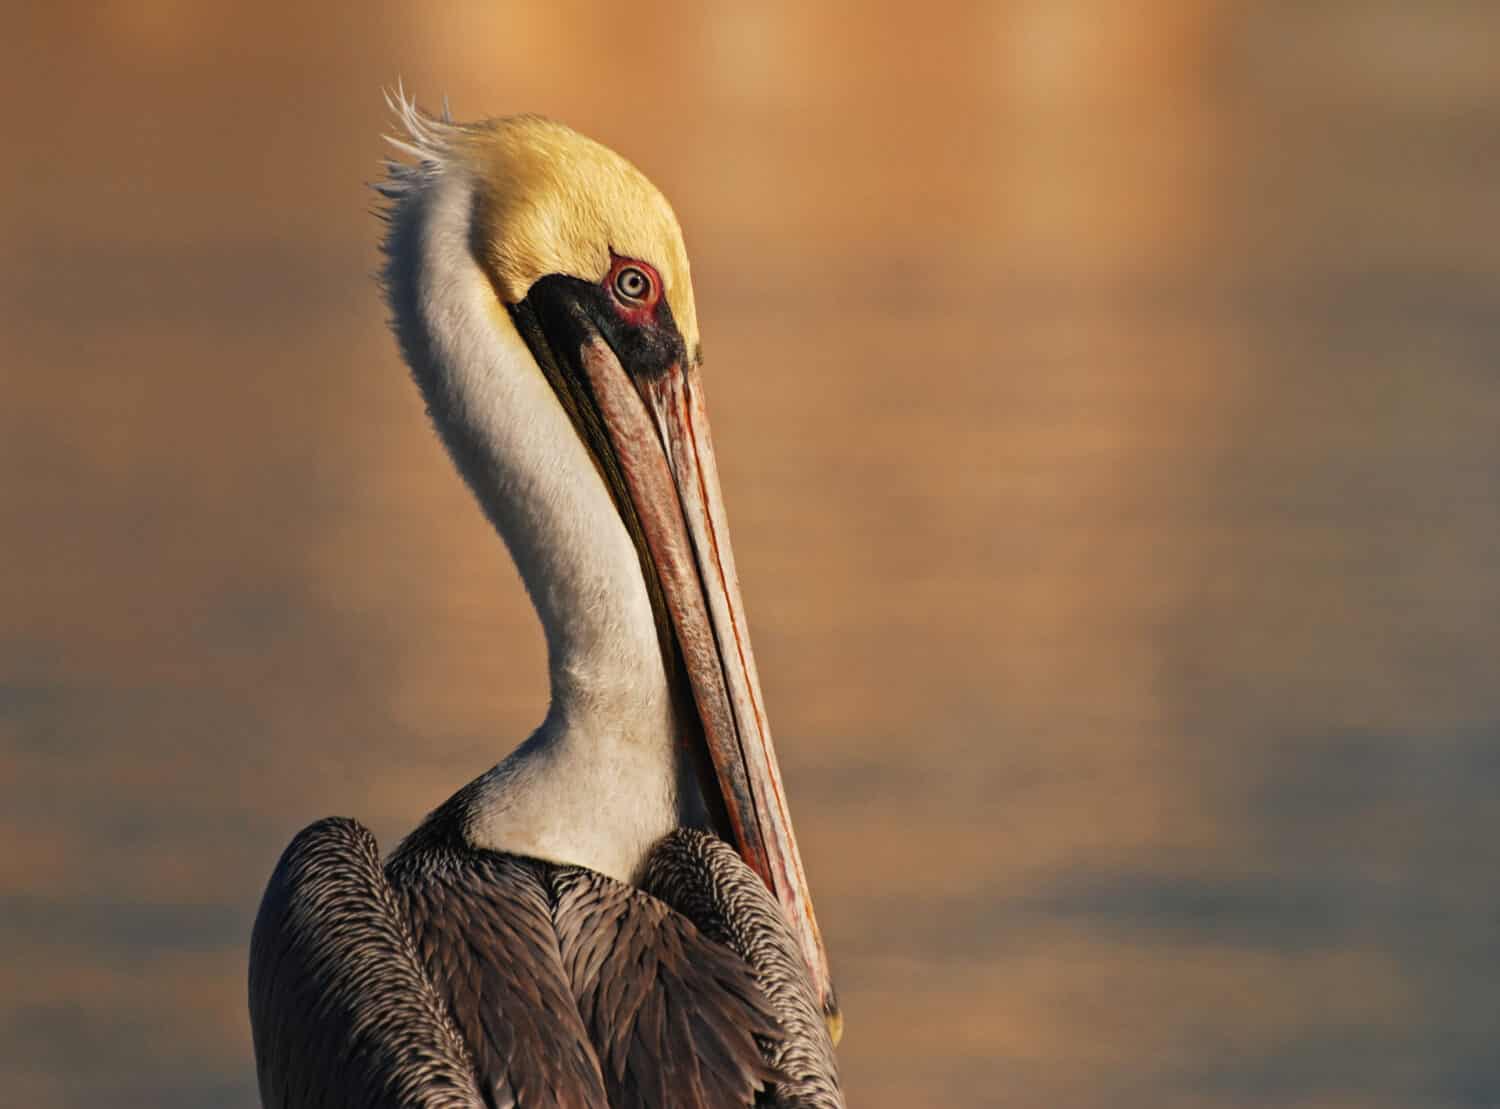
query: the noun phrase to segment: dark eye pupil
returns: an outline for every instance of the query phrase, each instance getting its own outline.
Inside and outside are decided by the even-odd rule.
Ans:
[[[632,268],[626,268],[618,275],[617,286],[622,295],[632,299],[641,299],[646,295],[649,285],[648,280],[640,270]]]

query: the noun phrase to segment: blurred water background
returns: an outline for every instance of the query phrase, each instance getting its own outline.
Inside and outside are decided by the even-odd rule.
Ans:
[[[243,985],[248,931],[266,875],[292,833],[325,813],[359,816],[388,844],[527,733],[544,712],[543,644],[514,572],[442,455],[384,327],[368,181],[378,176],[387,82],[464,118],[529,110],[558,116],[635,159],[675,201],[692,251],[723,480],[782,764],[848,1019],[842,1066],[853,1106],[1439,1107],[1500,1105],[1500,63],[1500,9],[1481,1],[924,3],[319,4],[135,1],[14,6],[0,50],[7,114],[0,232],[0,1087],[16,1106],[252,1106],[255,1094]]]

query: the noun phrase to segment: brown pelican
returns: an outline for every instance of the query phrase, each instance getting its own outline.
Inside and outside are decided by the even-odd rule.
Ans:
[[[450,454],[513,555],[546,631],[552,696],[546,720],[515,752],[445,802],[382,863],[372,835],[352,820],[325,819],[296,836],[271,876],[253,932],[249,989],[259,1085],[266,1106],[841,1106],[832,1050],[840,1019],[777,768],[740,596],[702,395],[698,326],[683,239],[668,201],[625,159],[563,126],[532,115],[468,125],[425,116],[403,97],[395,106],[408,133],[395,144],[416,163],[389,163],[385,282],[399,342]]]

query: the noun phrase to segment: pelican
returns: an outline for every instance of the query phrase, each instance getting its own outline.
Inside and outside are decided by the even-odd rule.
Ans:
[[[331,817],[296,835],[269,879],[250,942],[249,995],[259,1088],[266,1107],[842,1106],[833,1051],[841,1021],[776,762],[740,594],[704,404],[698,325],[682,233],[667,199],[626,159],[558,123],[528,115],[464,125],[423,113],[402,94],[392,104],[405,130],[378,190],[387,199],[384,283],[399,344],[449,454],[513,556],[545,631],[552,699],[543,723],[505,759],[451,796],[382,861],[373,835],[355,821]]]

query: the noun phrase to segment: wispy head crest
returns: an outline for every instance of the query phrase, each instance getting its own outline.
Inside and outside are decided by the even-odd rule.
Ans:
[[[371,185],[377,193],[389,200],[398,202],[426,181],[441,173],[450,159],[453,143],[464,128],[454,123],[446,94],[441,117],[433,117],[419,108],[414,97],[407,97],[400,79],[395,90],[384,89],[384,98],[400,133],[383,135],[385,140],[396,152],[416,160],[414,165],[391,158],[383,160],[386,178]]]

